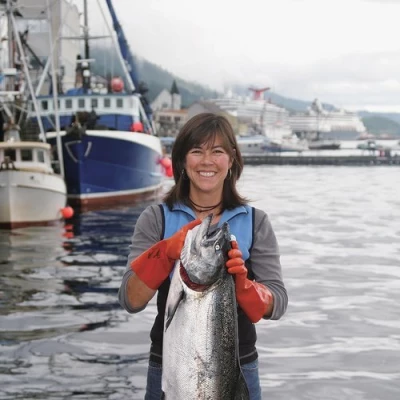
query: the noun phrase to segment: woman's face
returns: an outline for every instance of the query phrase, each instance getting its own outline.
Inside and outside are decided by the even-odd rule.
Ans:
[[[196,192],[200,194],[206,193],[213,194],[218,194],[222,196],[222,192],[224,181],[227,176],[229,168],[233,165],[230,156],[222,146],[222,139],[217,135],[213,144],[205,143],[197,147],[193,148],[187,153],[185,169],[189,179],[190,179],[190,189],[191,193]]]

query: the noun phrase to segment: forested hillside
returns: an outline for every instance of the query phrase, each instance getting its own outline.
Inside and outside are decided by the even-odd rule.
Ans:
[[[377,116],[370,116],[362,118],[362,120],[367,129],[367,131],[373,134],[378,135],[386,134],[400,137],[400,125],[394,121],[388,118]]]
[[[164,89],[170,90],[174,79],[176,80],[182,99],[182,107],[186,108],[194,102],[200,99],[206,99],[218,97],[218,92],[202,85],[192,82],[186,81],[176,76],[163,68],[143,59],[137,59],[136,64],[137,72],[140,80],[145,82],[149,89],[147,96],[151,103],[159,93]],[[103,75],[112,66],[114,75],[123,75],[121,67],[116,53],[114,49],[99,47],[92,48],[92,56],[97,59],[94,68],[96,74]]]

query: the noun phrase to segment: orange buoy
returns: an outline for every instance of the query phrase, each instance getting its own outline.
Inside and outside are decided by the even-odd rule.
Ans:
[[[119,77],[113,77],[111,81],[111,86],[112,92],[114,92],[119,93],[123,91],[124,87],[124,81]]]
[[[172,165],[170,166],[169,167],[165,169],[165,174],[167,177],[171,177],[173,176],[173,172]]]
[[[172,160],[167,156],[160,158],[158,162],[161,165],[165,176],[169,177],[173,177]]]
[[[143,132],[144,130],[143,124],[139,121],[137,121],[133,123],[132,124],[130,128],[131,131],[134,132]]]
[[[168,157],[163,157],[162,159],[161,157],[160,164],[166,169],[171,168],[172,166],[172,162],[170,158]]]
[[[74,215],[74,211],[72,207],[68,206],[65,207],[61,209],[61,214],[64,219],[68,219],[72,217]]]

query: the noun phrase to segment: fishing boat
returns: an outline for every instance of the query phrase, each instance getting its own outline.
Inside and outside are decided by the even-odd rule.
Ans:
[[[248,136],[237,136],[237,140],[238,146],[241,152],[245,156],[257,156],[264,155],[268,153],[295,152],[301,152],[305,150],[303,144],[299,144],[294,142],[285,142],[285,140],[277,141],[272,140],[267,137],[263,135],[250,135]]]
[[[85,53],[83,57],[79,54],[74,61],[75,78],[73,86],[69,87],[65,76],[59,75],[57,84],[60,88],[56,101],[51,93],[38,96],[38,105],[40,112],[40,118],[33,110],[30,116],[31,122],[43,124],[47,142],[53,146],[57,145],[57,128],[54,116],[57,111],[59,118],[59,134],[62,152],[59,162],[64,172],[68,195],[68,203],[81,211],[113,207],[123,204],[134,204],[143,200],[150,200],[156,198],[162,189],[163,173],[161,162],[163,156],[161,143],[153,128],[151,110],[145,96],[147,88],[139,81],[133,57],[111,1],[106,1],[108,13],[112,20],[114,31],[108,23],[105,10],[101,9],[108,32],[121,63],[124,76],[100,76],[94,74],[92,66],[96,61],[90,55],[87,2],[84,1],[84,24],[83,36]],[[46,77],[48,64],[56,53],[54,51],[48,55],[48,62],[42,71]],[[41,91],[46,79],[43,78],[37,91]],[[63,38],[59,35],[55,39],[56,44],[61,42]],[[65,7],[76,7],[67,2]],[[57,15],[58,20],[62,19],[64,15]],[[71,27],[75,19],[70,20]],[[77,11],[73,8],[72,13]]]
[[[21,127],[25,126],[27,111],[27,98],[30,97],[35,103],[35,97],[20,33],[17,31],[15,2],[7,1],[3,6],[4,14],[0,15],[0,30],[7,29],[8,33],[0,48],[0,201],[0,228],[11,229],[37,225],[46,225],[55,223],[65,216],[66,194],[66,187],[63,177],[55,172],[52,166],[52,150],[50,145],[44,142],[21,139]]]
[[[308,147],[311,150],[336,150],[340,149],[341,145],[341,142],[336,140],[328,139],[323,139],[319,130],[315,135],[311,136],[311,139],[309,140]]]
[[[37,225],[47,225],[55,223],[62,218],[66,203],[66,185],[61,175],[55,173],[51,164],[51,145],[41,142],[21,141],[18,130],[14,127],[9,128],[4,134],[4,141],[0,143],[0,228],[11,229]]]

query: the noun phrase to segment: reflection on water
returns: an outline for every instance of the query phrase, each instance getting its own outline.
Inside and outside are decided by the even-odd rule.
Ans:
[[[246,167],[240,187],[242,192],[269,213],[280,243],[285,281],[288,288],[290,304],[286,316],[279,322],[262,321],[258,325],[258,346],[260,357],[260,372],[264,398],[277,399],[400,399],[400,372],[398,364],[400,353],[400,325],[398,314],[400,295],[400,210],[398,168],[284,167]],[[94,212],[78,215],[65,226],[21,229],[13,232],[0,231],[0,399],[143,399],[150,329],[156,310],[153,302],[141,314],[129,315],[117,303],[117,292],[124,269],[133,226],[143,207]]]

